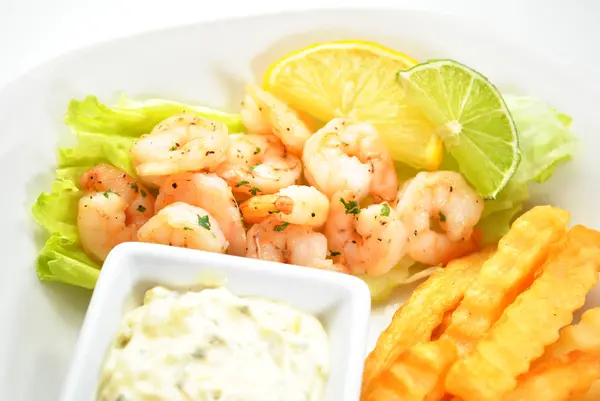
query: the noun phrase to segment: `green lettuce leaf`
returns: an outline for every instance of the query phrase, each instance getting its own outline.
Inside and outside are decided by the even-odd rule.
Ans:
[[[48,233],[49,237],[37,260],[37,273],[40,280],[56,281],[91,289],[95,285],[101,266],[87,256],[80,245],[76,222],[79,198],[84,194],[78,187],[78,180],[82,173],[99,163],[107,163],[122,169],[135,176],[129,155],[129,151],[136,138],[151,131],[154,126],[166,118],[183,112],[196,114],[222,122],[228,126],[230,132],[243,132],[243,127],[239,116],[197,106],[156,99],[140,102],[123,97],[114,108],[101,104],[95,96],[89,96],[82,100],[72,100],[69,104],[65,120],[75,133],[77,140],[75,147],[58,149],[56,176],[49,193],[41,192],[32,208],[32,213],[36,222]]]
[[[226,113],[201,106],[189,105],[161,99],[152,99],[144,101],[134,101],[123,95],[114,107],[109,107],[99,102],[96,97],[89,95],[83,101],[72,100],[67,108],[66,123],[79,132],[100,133],[104,135],[113,135],[129,137],[138,137],[151,131],[153,127],[166,118],[183,113],[189,113],[199,115],[217,121],[227,125],[230,133],[241,132],[245,131],[240,115]]]
[[[578,149],[579,143],[569,128],[572,122],[571,117],[557,111],[538,99],[526,97],[521,97],[506,95],[504,98],[518,130],[519,138],[519,144],[522,155],[519,167],[508,183],[495,200],[485,201],[484,215],[478,226],[483,230],[485,244],[496,242],[508,231],[511,223],[524,208],[524,203],[529,197],[528,184],[543,183],[550,178],[559,164],[568,161]]]
[[[385,274],[377,277],[364,275],[360,277],[368,286],[371,294],[372,302],[377,303],[386,301],[397,287],[417,281],[430,275],[440,268],[434,267],[426,266],[405,256],[395,267]]]

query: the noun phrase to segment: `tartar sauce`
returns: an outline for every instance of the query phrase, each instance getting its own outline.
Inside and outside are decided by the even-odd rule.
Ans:
[[[327,334],[317,318],[285,304],[260,298],[240,298],[221,288],[182,293],[156,286],[146,293],[143,305],[126,315],[114,344],[109,351],[102,372],[97,398],[101,401],[315,401],[322,400],[329,367],[329,354]]]

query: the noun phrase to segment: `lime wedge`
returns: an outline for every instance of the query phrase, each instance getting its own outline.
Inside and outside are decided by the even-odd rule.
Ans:
[[[433,60],[399,72],[398,79],[405,89],[407,102],[419,107],[435,127],[435,132],[442,140],[447,150],[457,161],[459,170],[482,197],[489,199],[495,198],[515,172],[520,160],[517,130],[502,96],[487,78],[472,69],[452,60]]]

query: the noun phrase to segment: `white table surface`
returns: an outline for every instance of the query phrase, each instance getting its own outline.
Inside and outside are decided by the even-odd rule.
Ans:
[[[596,22],[600,12],[600,1],[590,0],[345,0],[145,0],[0,0],[0,88],[41,63],[71,50],[99,42],[141,32],[202,21],[259,14],[318,8],[353,7],[405,8],[438,11],[483,19],[510,35],[539,43],[540,54],[549,55],[567,68],[580,68],[588,72],[598,71],[594,66],[600,63],[600,28]],[[600,89],[600,80],[589,83]],[[575,76],[594,76],[575,72]]]

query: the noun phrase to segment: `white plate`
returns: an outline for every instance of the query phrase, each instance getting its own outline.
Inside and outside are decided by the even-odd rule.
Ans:
[[[289,51],[319,41],[353,38],[374,40],[403,51],[419,59],[448,57],[456,59],[484,73],[503,90],[539,96],[575,118],[574,128],[586,145],[574,161],[562,167],[551,181],[535,189],[533,203],[549,203],[570,209],[574,222],[600,228],[600,215],[597,211],[600,176],[600,160],[593,150],[600,149],[600,124],[597,117],[600,95],[584,83],[596,77],[580,77],[577,72],[553,69],[552,60],[536,59],[536,49],[525,42],[510,43],[486,27],[451,16],[405,11],[360,11],[314,12],[268,16],[196,25],[141,35],[92,47],[64,56],[44,65],[5,88],[0,95],[0,129],[2,136],[0,155],[4,193],[0,198],[3,231],[0,252],[4,259],[0,289],[0,395],[2,399],[17,401],[54,400],[58,394],[89,299],[89,292],[56,284],[38,282],[33,263],[42,242],[30,217],[29,208],[41,189],[48,189],[51,181],[57,142],[68,134],[61,120],[69,98],[95,94],[105,101],[114,101],[123,90],[133,97],[159,96],[237,110],[241,99],[243,82],[261,75],[270,63]],[[373,311],[370,345],[387,322],[395,308],[395,304]],[[600,290],[590,296],[589,304],[600,305]],[[398,296],[396,304],[408,293],[407,289]]]

